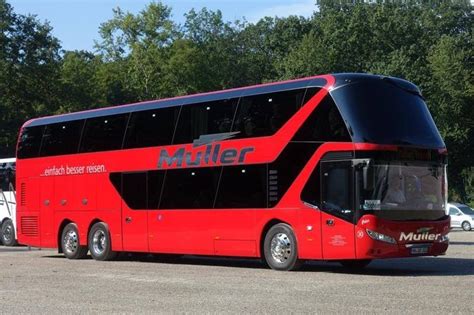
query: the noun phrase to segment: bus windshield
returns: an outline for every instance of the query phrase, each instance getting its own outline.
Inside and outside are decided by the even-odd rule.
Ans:
[[[419,94],[402,86],[403,81],[389,78],[382,79],[376,79],[356,81],[335,89],[331,93],[348,127],[354,142],[366,142],[380,144],[404,145],[428,148],[444,148],[445,146],[425,103]]]
[[[395,165],[387,163],[388,164],[379,164],[371,166],[366,177],[366,183],[360,185],[359,196],[360,208],[365,211],[407,210],[410,211],[422,210],[427,211],[445,211],[446,204],[444,191],[445,187],[445,166],[439,165]]]

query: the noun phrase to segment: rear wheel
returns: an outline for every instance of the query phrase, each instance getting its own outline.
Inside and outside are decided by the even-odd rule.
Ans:
[[[340,264],[344,267],[350,269],[359,270],[363,269],[368,266],[371,262],[371,260],[369,259],[365,259],[361,260],[344,260],[340,261]]]
[[[77,225],[74,223],[68,223],[64,228],[61,235],[61,247],[63,254],[69,259],[82,259],[86,257],[88,252],[87,246],[80,245],[80,241],[79,236]]]
[[[1,227],[1,239],[2,243],[6,246],[13,246],[17,245],[17,242],[15,236],[15,229],[12,220],[8,219],[6,220],[5,220]]]
[[[461,228],[465,231],[470,231],[471,229],[471,225],[468,221],[464,221],[461,226],[463,227]]]
[[[279,223],[270,228],[265,237],[263,250],[266,263],[273,269],[276,270],[289,271],[298,269],[302,263],[298,258],[297,245],[296,238],[292,229],[288,224]]]
[[[99,222],[93,225],[89,233],[89,239],[88,244],[91,255],[94,259],[104,261],[113,259],[117,256],[117,252],[112,251],[110,235],[108,227],[105,223]]]

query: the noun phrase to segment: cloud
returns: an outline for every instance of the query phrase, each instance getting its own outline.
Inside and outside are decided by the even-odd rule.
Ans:
[[[297,3],[290,4],[284,5],[278,5],[271,7],[269,7],[260,12],[256,12],[248,17],[250,22],[256,22],[262,18],[266,16],[275,17],[286,17],[292,15],[302,16],[306,17],[310,17],[316,9],[315,0],[298,0]]]

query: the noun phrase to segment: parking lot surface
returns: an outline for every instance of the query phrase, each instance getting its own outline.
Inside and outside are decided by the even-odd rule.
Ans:
[[[260,261],[187,256],[181,257],[152,257],[145,255],[122,255],[117,261],[99,262],[91,259],[79,260],[68,260],[53,250],[42,250],[19,247],[12,248],[0,246],[0,313],[184,313],[281,313],[285,312],[306,313],[455,313],[474,314],[474,232],[450,232],[451,243],[446,256],[375,261],[364,270],[356,272],[345,269],[334,263],[308,262],[300,272],[279,272],[266,269]]]

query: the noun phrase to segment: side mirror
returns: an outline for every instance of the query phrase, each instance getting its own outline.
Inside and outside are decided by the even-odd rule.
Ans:
[[[457,212],[459,213],[455,214],[458,216],[462,216],[462,213]]]

